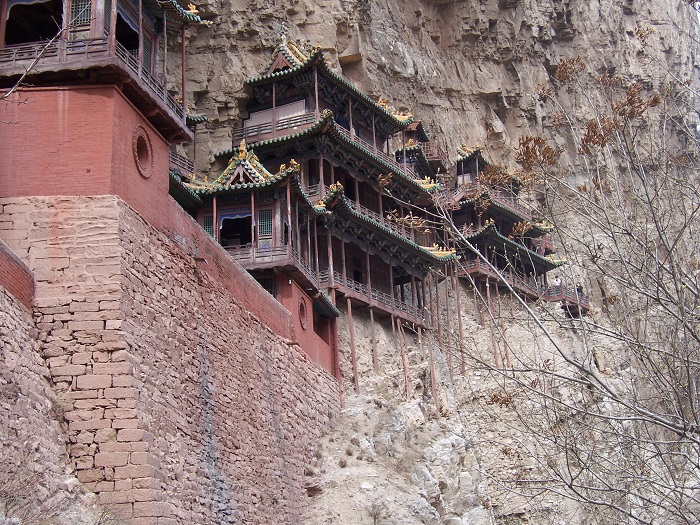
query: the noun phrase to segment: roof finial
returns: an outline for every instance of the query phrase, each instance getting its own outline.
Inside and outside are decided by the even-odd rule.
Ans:
[[[247,156],[246,144],[245,139],[242,139],[239,146],[239,153],[238,158],[241,160],[245,160]]]
[[[282,22],[279,32],[281,40],[282,45],[286,45],[288,41],[288,34],[286,24],[285,22]]]

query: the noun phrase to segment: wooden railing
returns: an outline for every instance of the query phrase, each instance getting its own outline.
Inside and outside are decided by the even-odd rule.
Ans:
[[[353,292],[353,295],[358,296],[369,304],[374,300],[375,304],[387,306],[385,311],[397,314],[404,314],[403,317],[409,320],[424,320],[424,311],[410,304],[395,298],[392,300],[391,294],[373,288],[371,292],[366,284],[350,279],[335,270],[333,273],[333,285],[346,292]],[[325,270],[319,274],[319,280],[322,285],[329,286],[329,271]]]
[[[396,173],[403,173],[407,176],[415,180],[419,180],[419,178],[410,165],[399,164],[395,159],[384,152],[374,147],[374,145],[364,140],[356,134],[351,132],[340,126],[336,127],[341,133],[346,138],[368,150],[388,164],[389,164]]]
[[[0,64],[22,65],[41,56],[42,63],[67,63],[83,59],[93,60],[103,58],[110,58],[109,43],[108,36],[88,39],[68,40],[56,40],[50,44],[46,41],[10,46],[0,49]],[[164,83],[159,82],[144,68],[140,65],[138,59],[119,43],[115,42],[115,56],[144,83],[154,95],[165,103],[182,121],[185,117],[185,113],[181,104],[176,103],[165,87]]]
[[[188,174],[194,173],[195,169],[194,164],[188,159],[170,150],[169,154],[169,158],[170,166],[176,168],[180,168]]]
[[[319,278],[309,263],[305,261],[299,252],[289,244],[273,247],[261,247],[259,246],[254,249],[252,244],[249,243],[244,245],[224,246],[228,253],[237,261],[244,266],[251,266],[257,264],[273,262],[284,264],[294,262],[294,264],[316,288],[319,288]]]
[[[367,208],[364,206],[359,204],[352,200],[346,199],[352,208],[360,214],[368,217],[381,224],[395,233],[409,240],[413,240],[413,233],[412,229],[406,227],[385,219],[376,212]]]
[[[549,234],[546,234],[537,238],[533,238],[532,241],[533,246],[539,253],[543,253],[546,251],[554,251],[555,244],[553,236]]]
[[[421,144],[424,153],[427,160],[432,161],[437,161],[442,162],[443,166],[447,166],[448,162],[448,153],[435,142],[427,142]]]
[[[509,283],[512,287],[517,289],[530,295],[540,296],[542,291],[541,286],[533,277],[523,276],[517,273],[506,270],[500,270],[496,272],[481,259],[476,259],[464,261],[460,264],[459,274],[463,275],[471,273],[479,273],[491,276],[499,280],[504,280]]]
[[[233,139],[234,143],[244,139],[258,139],[262,136],[273,133],[273,125],[271,120],[257,125],[245,127],[235,127],[233,133]],[[308,125],[316,121],[316,114],[312,112],[279,119],[274,127],[275,131],[282,131]]]
[[[577,305],[584,310],[590,309],[590,299],[588,295],[583,293],[579,293],[575,288],[570,287],[566,287],[563,285],[554,285],[547,288],[542,295],[542,299],[549,301],[562,301],[565,303]]]

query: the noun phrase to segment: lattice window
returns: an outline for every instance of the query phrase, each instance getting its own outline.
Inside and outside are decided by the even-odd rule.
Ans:
[[[111,27],[111,12],[112,0],[105,0],[104,15],[104,23],[105,35],[109,35]]]
[[[89,25],[91,18],[91,0],[72,0],[71,5],[71,21],[73,25]]]
[[[143,68],[146,73],[151,73],[152,63],[152,50],[153,46],[151,38],[146,34],[143,39],[143,47],[144,45],[143,54]]]
[[[276,289],[275,280],[272,276],[267,278],[257,278],[258,281],[264,289],[274,297],[276,296]]]
[[[272,237],[273,228],[272,221],[272,210],[268,209],[259,210],[258,215],[258,234],[260,238],[268,238]]]
[[[213,220],[213,216],[211,215],[206,215],[203,219],[203,227],[206,232],[207,233],[211,236],[213,237],[214,235]]]

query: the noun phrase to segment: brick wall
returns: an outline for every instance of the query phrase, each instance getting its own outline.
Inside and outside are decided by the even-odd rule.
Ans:
[[[173,201],[161,220],[170,226],[158,231],[116,196],[95,197],[43,197],[0,199],[3,220],[24,226],[0,231],[0,235],[36,275],[35,312],[42,352],[58,396],[64,400],[72,463],[81,482],[135,525],[202,523],[298,523],[304,499],[303,467],[338,406],[337,383],[290,342],[295,337],[289,314],[237,265]]]

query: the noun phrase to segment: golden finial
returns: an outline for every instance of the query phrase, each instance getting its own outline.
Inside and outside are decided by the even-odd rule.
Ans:
[[[295,170],[295,171],[299,169],[300,165],[294,160],[296,159],[291,159],[290,162],[290,169]]]
[[[285,171],[286,171],[287,167],[285,163],[282,163],[279,168],[279,172],[281,173]]]
[[[188,7],[188,12],[192,14],[196,15],[200,12],[197,9],[195,4],[191,3],[189,3],[187,7]]]
[[[245,160],[247,155],[246,144],[245,139],[242,139],[239,146],[239,153],[238,158],[241,160]]]

